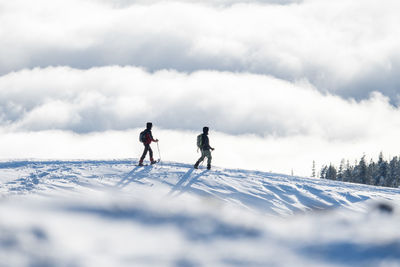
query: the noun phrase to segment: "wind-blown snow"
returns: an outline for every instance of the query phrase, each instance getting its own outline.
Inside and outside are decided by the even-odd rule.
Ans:
[[[203,169],[195,170],[189,165],[167,162],[152,166],[136,167],[136,161],[128,160],[100,161],[9,161],[0,163],[0,266],[396,266],[400,265],[400,233],[397,228],[400,217],[398,206],[400,189],[384,188],[245,170],[214,168],[210,171]]]

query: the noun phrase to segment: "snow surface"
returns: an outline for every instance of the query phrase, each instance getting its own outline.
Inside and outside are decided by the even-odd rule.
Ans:
[[[136,160],[78,161],[14,161],[0,162],[0,266],[400,266],[400,233],[398,229],[400,218],[400,189],[394,189],[291,176],[247,170],[214,168],[210,171],[204,169],[194,170],[191,165],[168,162],[163,162],[154,166],[136,167]]]

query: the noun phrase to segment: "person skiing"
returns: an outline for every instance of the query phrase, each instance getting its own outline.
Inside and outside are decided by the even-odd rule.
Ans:
[[[210,146],[208,136],[209,128],[207,127],[203,127],[203,133],[198,136],[197,143],[198,148],[201,150],[201,156],[194,165],[194,169],[198,169],[199,164],[207,157],[207,169],[210,170],[211,168],[211,162],[212,158],[210,149],[211,150],[213,150],[215,149]]]
[[[150,160],[150,164],[154,164],[158,162],[154,160],[153,156],[153,152],[150,146],[151,142],[158,142],[159,140],[153,138],[151,130],[152,128],[152,124],[151,122],[147,122],[146,126],[146,130],[142,131],[140,134],[140,141],[142,142],[144,146],[144,150],[142,155],[139,161],[139,166],[143,166],[143,161],[147,154],[147,152],[149,152]]]

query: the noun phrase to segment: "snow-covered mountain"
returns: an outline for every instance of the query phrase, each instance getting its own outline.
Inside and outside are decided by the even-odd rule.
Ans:
[[[109,160],[105,161],[9,161],[0,163],[0,266],[400,266],[400,245],[399,218],[400,190],[331,181],[236,169],[213,168],[210,172],[202,168],[196,171],[189,165],[167,162],[145,167],[136,167],[136,160]]]

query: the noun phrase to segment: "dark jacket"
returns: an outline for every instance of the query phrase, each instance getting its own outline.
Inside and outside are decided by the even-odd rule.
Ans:
[[[144,142],[142,142],[146,145],[150,144],[153,141],[155,141],[152,135],[152,134],[151,130],[147,129],[146,128],[145,133]]]
[[[207,135],[203,133],[202,136],[202,145],[201,149],[204,150],[210,150],[211,148],[211,147],[209,143],[209,139]]]

